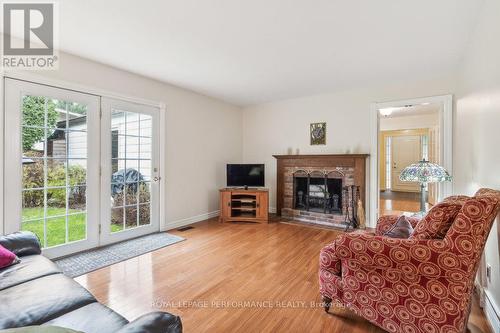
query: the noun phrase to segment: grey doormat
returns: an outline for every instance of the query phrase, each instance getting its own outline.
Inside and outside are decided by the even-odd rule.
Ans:
[[[55,262],[66,275],[73,278],[116,263],[141,255],[184,240],[185,238],[163,232],[149,235],[94,249],[78,253],[61,259],[55,260]]]

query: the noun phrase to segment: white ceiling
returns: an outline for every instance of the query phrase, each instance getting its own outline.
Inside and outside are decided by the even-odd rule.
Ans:
[[[206,94],[240,105],[247,105],[326,92],[331,92],[382,81],[431,78],[451,73],[456,69],[474,25],[476,15],[483,0],[294,0],[147,0],[65,0],[60,2],[60,47],[64,51]]]

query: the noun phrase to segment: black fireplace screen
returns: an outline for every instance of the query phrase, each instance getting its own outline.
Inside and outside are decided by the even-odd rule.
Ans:
[[[335,213],[342,214],[342,178],[328,178],[328,175],[322,176],[300,175],[302,176],[294,176],[294,209],[301,210],[332,214]]]

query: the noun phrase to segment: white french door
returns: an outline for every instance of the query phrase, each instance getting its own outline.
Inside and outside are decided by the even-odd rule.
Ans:
[[[94,95],[13,79],[5,78],[4,201],[5,208],[4,216],[6,233],[22,230],[32,230],[40,239],[44,254],[50,257],[58,257],[102,245],[159,231],[159,142],[158,138],[159,110],[152,107],[104,98]]]
[[[158,128],[160,111],[156,108],[108,98],[102,98],[102,104],[101,135],[102,139],[101,160],[102,170],[101,195],[101,214],[103,222],[101,233],[102,244],[110,243],[154,232],[159,230],[159,183],[160,185]]]

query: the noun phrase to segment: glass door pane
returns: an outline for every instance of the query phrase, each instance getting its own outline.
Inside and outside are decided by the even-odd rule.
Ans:
[[[22,147],[22,167],[23,171],[22,184],[22,217],[21,230],[28,230],[36,233],[45,248],[85,239],[86,230],[87,146],[87,106],[74,102],[65,101],[43,96],[23,95],[22,100],[22,123],[21,127]]]
[[[151,214],[150,192],[151,186],[151,116],[132,112],[113,110],[111,116],[111,163],[112,167],[111,184],[112,205],[111,210],[111,232],[116,232],[144,225],[149,225]]]
[[[6,160],[11,161],[6,168],[6,186],[13,194],[6,199],[6,203],[13,208],[6,214],[12,231],[19,230],[29,230],[37,235],[45,251],[50,255],[63,255],[73,250],[79,250],[96,244],[97,240],[96,232],[99,219],[94,213],[92,220],[94,227],[89,228],[89,212],[97,207],[99,200],[88,200],[89,189],[97,190],[99,184],[98,173],[98,143],[99,138],[98,97],[16,80],[6,79],[6,121],[9,125],[6,129]],[[68,246],[61,250],[49,250],[53,247]]]

